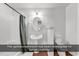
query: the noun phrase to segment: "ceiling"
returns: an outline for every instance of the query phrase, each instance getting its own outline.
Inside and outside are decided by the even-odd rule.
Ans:
[[[52,8],[57,7],[61,7],[61,6],[65,7],[70,3],[9,3],[10,7],[11,5],[12,7],[17,9],[18,8]]]

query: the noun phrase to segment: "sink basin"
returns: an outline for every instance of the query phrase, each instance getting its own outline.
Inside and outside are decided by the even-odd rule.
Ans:
[[[41,34],[39,35],[30,35],[30,38],[34,40],[42,39],[43,37],[43,35]]]

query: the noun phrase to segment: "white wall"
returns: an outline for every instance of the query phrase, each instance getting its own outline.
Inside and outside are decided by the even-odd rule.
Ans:
[[[77,16],[78,14],[77,19],[77,35],[78,45],[79,43],[79,4],[77,4]]]
[[[77,4],[73,3],[71,4],[69,4],[66,8],[66,40],[70,42],[69,43],[73,44],[77,44]]]
[[[79,2],[77,5],[77,44],[79,44]],[[79,57],[79,53],[78,51],[78,55]]]
[[[19,31],[19,14],[16,13],[16,12],[12,10],[4,4],[0,4],[0,44],[20,44]],[[16,55],[17,52],[0,52],[0,55]]]
[[[60,38],[64,39],[65,37],[65,7],[57,7],[53,8],[41,8],[39,9],[42,14],[42,16],[41,20],[43,21],[44,25],[49,26],[47,27],[52,27],[50,26],[54,27],[56,34],[60,34],[62,37]],[[17,8],[19,9],[16,9],[22,13],[27,16],[26,20],[31,20],[32,19],[32,15],[31,15],[34,10],[37,10],[35,8],[31,8],[21,9]],[[53,35],[52,34],[52,36],[53,36]],[[50,41],[51,41],[51,40],[50,39]]]
[[[0,44],[20,44],[19,33],[19,14],[18,14],[14,11],[8,7],[4,4],[0,4]],[[11,43],[11,41],[12,41],[12,42]],[[13,43],[13,41],[14,41],[14,42]]]

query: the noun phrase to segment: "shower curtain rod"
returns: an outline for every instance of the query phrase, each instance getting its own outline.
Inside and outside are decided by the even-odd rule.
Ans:
[[[21,15],[22,15],[22,14],[12,7],[8,4],[7,3],[3,3],[6,5],[17,13]],[[24,17],[25,17],[25,16],[24,15]]]

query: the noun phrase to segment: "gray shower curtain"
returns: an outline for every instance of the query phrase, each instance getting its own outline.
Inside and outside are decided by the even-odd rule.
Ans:
[[[22,51],[23,53],[28,51],[28,49],[23,47],[23,46],[27,46],[27,42],[26,35],[26,28],[25,21],[25,17],[22,15],[20,15],[20,20],[19,24],[20,28],[19,26],[20,30],[20,38],[22,49]]]

